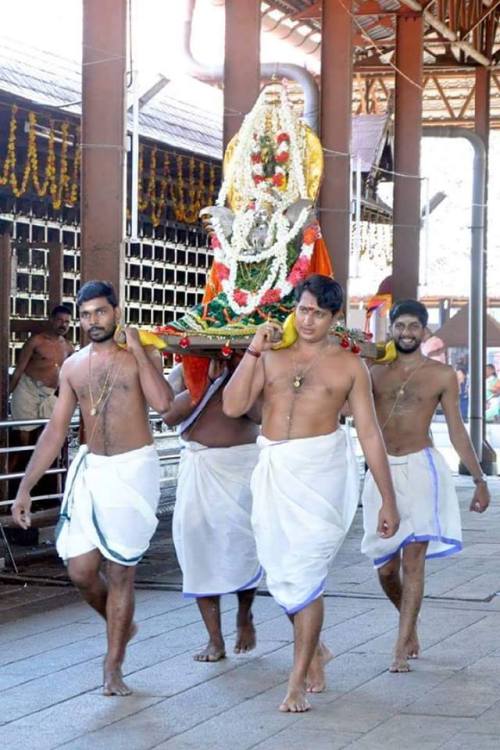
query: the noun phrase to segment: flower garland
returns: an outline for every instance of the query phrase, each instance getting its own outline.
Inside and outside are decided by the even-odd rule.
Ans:
[[[71,179],[68,170],[68,151],[72,139],[69,122],[64,121],[58,133],[61,143],[59,158],[59,175],[57,174],[56,133],[53,120],[49,122],[47,146],[47,154],[43,179],[39,173],[39,157],[37,139],[37,130],[38,122],[36,114],[32,111],[28,112],[27,123],[28,142],[26,159],[22,173],[22,177],[18,180],[17,159],[17,120],[18,106],[12,105],[7,146],[7,153],[0,178],[0,185],[8,185],[16,198],[22,197],[28,189],[30,180],[37,195],[41,198],[49,195],[54,209],[58,210],[64,205],[74,206],[78,202],[80,151],[78,144],[74,146],[73,169]]]
[[[231,309],[238,315],[247,315],[260,306],[276,303],[288,295],[292,290],[308,273],[316,240],[320,237],[319,225],[315,223],[306,228],[303,233],[303,239],[298,258],[287,275],[286,266],[286,244],[284,247],[285,257],[282,251],[273,258],[266,280],[256,292],[236,287],[237,263],[228,264],[228,256],[219,238],[220,228],[218,232],[214,222],[215,232],[212,236],[211,243],[214,253],[214,266],[223,290],[227,297]]]
[[[216,205],[224,206],[230,191],[234,189],[248,201],[252,197],[258,198],[271,187],[281,190],[283,200],[288,206],[300,198],[308,199],[302,156],[302,127],[292,110],[285,87],[281,86],[279,116],[280,131],[276,137],[276,150],[274,156],[268,153],[272,140],[266,135],[271,119],[275,119],[276,107],[266,102],[269,92],[264,88],[251,112],[245,117],[239,132],[237,144],[227,168]],[[266,176],[262,163],[269,160],[270,155],[273,168],[272,173]],[[262,153],[264,147],[266,154]]]
[[[217,169],[213,163],[208,164],[201,160],[181,155],[175,155],[175,176],[173,175],[170,160],[171,154],[155,146],[149,148],[149,169],[145,168],[145,146],[141,143],[139,155],[139,209],[143,214],[149,212],[153,226],[158,226],[164,217],[167,204],[171,205],[176,220],[183,223],[192,224],[198,221],[200,211],[203,206],[213,204],[216,198]],[[146,181],[146,190],[143,189]]]
[[[235,215],[230,235],[226,236],[222,223],[216,214],[211,219],[213,230],[212,243],[215,253],[215,268],[231,309],[238,315],[248,314],[258,306],[277,302],[287,295],[298,281],[307,273],[319,229],[318,225],[312,225],[305,230],[298,257],[289,274],[287,268],[289,247],[306,225],[310,215],[309,205],[303,208],[291,226],[285,212],[296,200],[308,198],[301,149],[301,125],[293,113],[284,87],[280,87],[280,107],[267,103],[268,90],[264,89],[251,112],[245,118],[217,200],[217,206],[224,206],[231,189],[241,196],[246,207]],[[257,291],[238,286],[237,280],[240,267],[265,261],[269,263],[266,277]],[[268,227],[258,241],[260,248],[253,247],[252,229],[258,230],[259,213],[264,215],[262,224]]]
[[[26,157],[21,171],[18,152],[22,146],[18,132],[19,107],[12,105],[9,125],[5,157],[0,169],[0,186],[7,186],[16,198],[21,198],[31,187],[39,198],[49,198],[54,210],[59,210],[64,206],[75,207],[79,202],[81,158],[80,128],[75,128],[65,119],[56,129],[54,120],[47,121],[47,138],[43,137],[43,145],[46,150],[45,165],[40,165],[39,118],[33,110],[27,113],[27,140]],[[149,163],[146,169],[144,163],[144,145],[141,144],[139,160],[139,208],[144,213],[149,213],[153,226],[158,226],[165,217],[166,205],[170,203],[177,221],[188,224],[197,222],[200,208],[215,203],[218,177],[217,165],[182,155],[176,155],[175,176],[171,167],[169,153],[154,146],[149,149]]]

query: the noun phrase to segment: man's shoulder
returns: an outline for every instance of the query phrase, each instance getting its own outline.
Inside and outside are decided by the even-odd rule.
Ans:
[[[455,372],[453,368],[449,365],[428,357],[426,357],[426,376],[434,377],[445,380],[452,377],[456,378]]]
[[[82,366],[84,362],[87,363],[88,359],[88,353],[89,347],[87,346],[77,350],[72,350],[69,355],[64,361],[61,367],[61,371],[67,373],[72,372],[80,366]]]

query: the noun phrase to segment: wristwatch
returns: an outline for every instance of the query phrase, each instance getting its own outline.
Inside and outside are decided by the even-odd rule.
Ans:
[[[483,483],[486,484],[487,482],[487,478],[485,474],[482,474],[478,477],[473,477],[473,482],[476,486]]]

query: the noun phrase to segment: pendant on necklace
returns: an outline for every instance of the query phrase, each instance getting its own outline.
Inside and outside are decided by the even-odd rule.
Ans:
[[[90,410],[90,415],[92,416],[96,416],[97,412],[97,408],[96,407],[92,407]]]
[[[294,389],[298,390],[302,385],[303,381],[303,376],[297,375],[294,377],[293,384]]]
[[[399,397],[400,396],[403,396],[405,394],[405,390],[404,388],[400,388],[398,392]]]

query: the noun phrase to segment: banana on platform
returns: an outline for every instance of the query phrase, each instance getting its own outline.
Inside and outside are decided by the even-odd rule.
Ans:
[[[140,342],[142,346],[152,346],[160,351],[166,348],[166,344],[163,338],[151,331],[138,329]],[[118,328],[115,334],[115,340],[118,346],[126,349],[126,336],[122,328]]]
[[[274,344],[272,348],[276,350],[281,349],[287,348],[294,344],[298,337],[298,335],[295,324],[295,314],[293,311],[286,319],[283,325],[283,334],[281,340],[276,344]]]
[[[397,357],[397,353],[394,341],[390,340],[384,344],[377,344],[377,357],[375,360],[375,364],[388,364],[394,361]]]

